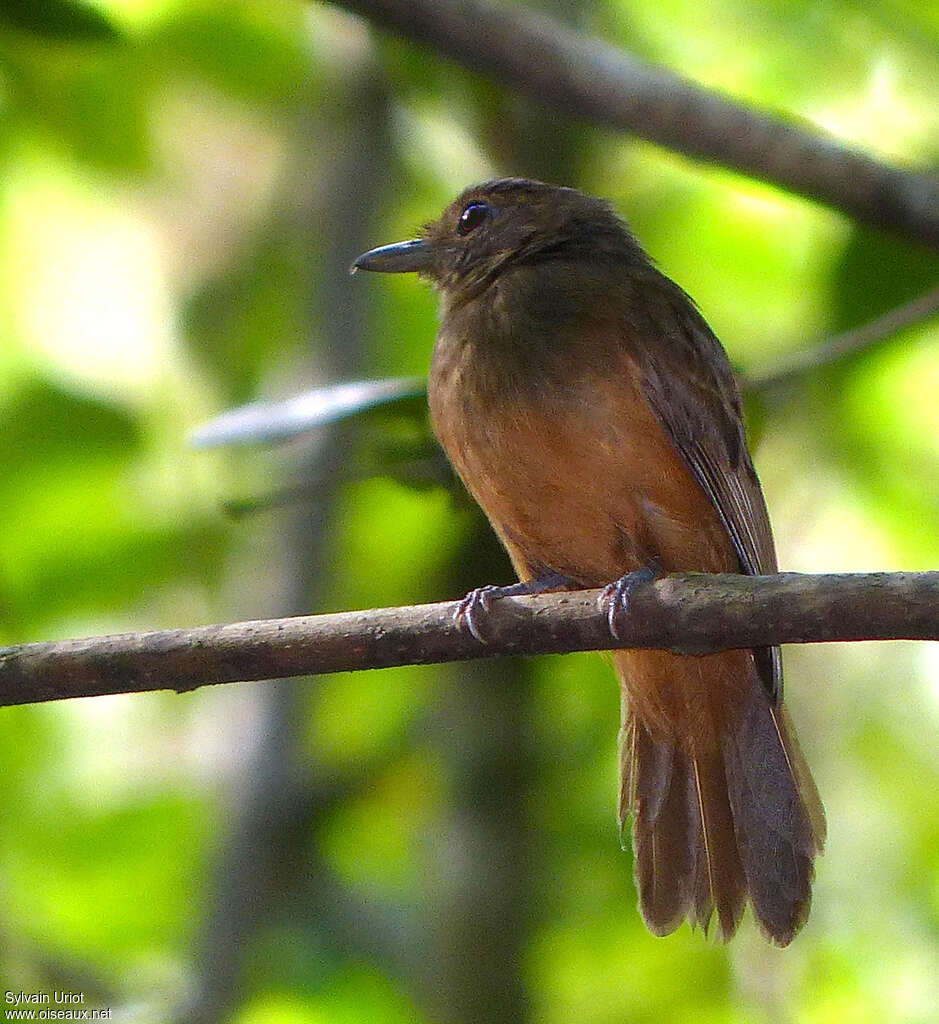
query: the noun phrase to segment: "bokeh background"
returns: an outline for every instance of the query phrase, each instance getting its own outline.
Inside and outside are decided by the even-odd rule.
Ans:
[[[427,457],[420,402],[272,446],[197,453],[187,442],[192,429],[229,406],[349,379],[425,373],[435,324],[435,298],[416,279],[347,277],[348,263],[366,247],[410,236],[468,182],[510,172],[570,184],[612,198],[665,271],[693,294],[740,369],[751,372],[923,292],[939,278],[936,255],[764,184],[553,113],[325,3],[120,0],[0,5],[0,643],[444,599],[511,575],[485,524]],[[0,990],[78,990],[117,1020],[140,1022],[619,1022],[936,1021],[939,1002],[939,651],[935,644],[882,643],[786,649],[787,695],[830,816],[810,924],[787,951],[768,947],[750,920],[727,948],[683,929],[663,940],[645,932],[614,819],[618,687],[602,659],[592,654],[355,674],[0,709]],[[939,6],[905,1],[573,0],[543,7],[573,25],[753,104],[796,114],[888,160],[935,167],[939,140]],[[933,321],[769,392],[750,395],[751,431],[785,569],[808,571],[929,569],[939,564],[939,334]]]

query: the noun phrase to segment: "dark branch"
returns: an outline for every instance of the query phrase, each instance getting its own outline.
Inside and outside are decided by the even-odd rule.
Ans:
[[[741,378],[740,385],[747,390],[765,391],[784,384],[809,371],[836,361],[886,340],[905,328],[928,319],[939,313],[939,286],[915,299],[849,331],[833,336],[810,348],[795,351],[760,372]]]
[[[637,588],[631,599],[629,620],[621,625],[622,643],[612,642],[597,602],[599,591],[570,592],[496,601],[488,621],[490,640],[483,646],[453,620],[456,603],[391,608],[24,645],[0,649],[0,706],[83,696],[167,689],[186,691],[207,684],[458,660],[510,654],[535,654],[624,647],[664,648],[688,654],[767,644],[889,639],[939,639],[939,572],[811,576],[788,573],[765,577],[676,575]]]
[[[583,37],[557,22],[514,5],[499,7],[476,0],[335,0],[339,5],[479,71],[486,73],[545,104],[604,125],[628,131],[692,157],[722,164],[827,204],[865,222],[895,231],[939,250],[939,177],[894,167],[845,146],[812,125],[758,111],[637,58],[598,39]]]

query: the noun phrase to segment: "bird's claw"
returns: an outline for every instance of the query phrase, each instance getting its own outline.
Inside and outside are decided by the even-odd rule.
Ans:
[[[606,613],[609,632],[614,639],[620,641],[622,637],[617,624],[628,616],[629,602],[633,592],[637,586],[652,581],[657,576],[657,567],[647,566],[626,574],[608,585],[602,590],[598,598],[598,608]]]
[[[470,591],[459,603],[454,613],[454,621],[459,625],[465,625],[472,636],[480,643],[484,645],[488,643],[480,629],[481,617],[487,617],[491,610],[491,603],[505,588],[494,585],[486,585]]]
[[[491,585],[482,586],[471,591],[460,601],[454,614],[454,619],[458,625],[465,625],[473,637],[482,644],[488,643],[479,628],[481,623],[490,612],[492,601],[500,598],[529,596],[543,593],[547,591],[575,585],[575,581],[559,572],[545,571],[536,578],[505,586]]]

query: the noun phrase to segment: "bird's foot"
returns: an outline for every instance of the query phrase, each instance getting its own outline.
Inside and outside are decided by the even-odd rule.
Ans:
[[[490,613],[492,601],[506,597],[529,596],[574,585],[574,581],[558,573],[550,573],[536,579],[505,586],[488,585],[471,590],[459,603],[454,613],[454,619],[457,624],[466,626],[471,635],[481,644],[488,644],[480,627]]]
[[[598,600],[598,608],[606,613],[609,632],[614,639],[622,640],[617,624],[628,616],[630,599],[636,587],[654,580],[660,571],[660,567],[655,563],[628,573],[608,585],[602,590]]]

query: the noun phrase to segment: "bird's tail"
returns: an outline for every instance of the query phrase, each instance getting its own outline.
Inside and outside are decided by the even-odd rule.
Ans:
[[[823,849],[826,822],[818,794],[783,706],[773,705],[757,674],[751,651],[732,651],[692,659],[661,651],[629,650],[613,655],[623,686],[620,822],[632,815],[636,878],[642,914],[653,933],[668,934],[686,918],[706,931],[716,911],[718,935],[725,940],[735,933],[748,898],[764,932],[778,945],[787,945],[809,916],[814,857]]]

